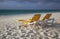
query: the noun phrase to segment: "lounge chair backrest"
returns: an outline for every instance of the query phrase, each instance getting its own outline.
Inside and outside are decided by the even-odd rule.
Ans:
[[[42,14],[35,14],[31,20],[31,22],[38,21],[41,15]]]
[[[46,14],[46,15],[42,20],[42,21],[46,19],[49,19],[52,14]]]

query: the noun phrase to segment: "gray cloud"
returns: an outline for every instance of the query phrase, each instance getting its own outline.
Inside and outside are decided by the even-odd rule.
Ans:
[[[58,0],[0,0],[0,9],[60,9],[60,1]]]
[[[3,1],[13,1],[24,2],[60,2],[60,0],[0,0],[0,2]]]

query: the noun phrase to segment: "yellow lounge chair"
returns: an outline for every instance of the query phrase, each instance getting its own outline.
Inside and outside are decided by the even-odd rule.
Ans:
[[[35,14],[32,19],[26,20],[18,20],[19,22],[23,22],[25,24],[31,23],[39,20],[39,19],[41,15],[42,14]]]
[[[53,24],[54,19],[50,19],[50,18],[52,14],[46,14],[43,18],[40,23],[41,25],[41,26],[45,27],[50,26]],[[48,22],[51,21],[52,20],[52,22]],[[46,19],[47,19],[47,20],[46,21]]]

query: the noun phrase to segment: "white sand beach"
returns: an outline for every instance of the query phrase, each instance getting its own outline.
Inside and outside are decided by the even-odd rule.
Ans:
[[[33,14],[38,14],[36,13],[32,14],[25,14],[11,15],[1,15],[0,18],[0,39],[60,39],[60,28],[59,30],[60,26],[56,27],[54,26],[53,28],[51,27],[47,29],[48,28],[44,29],[40,29],[42,28],[39,29],[37,28],[31,29],[29,24],[29,27],[26,28],[22,26],[23,27],[20,27],[21,23],[17,21],[20,19],[22,19],[26,20],[30,19],[35,15]],[[49,13],[53,13],[52,14],[51,18],[54,18],[56,22],[56,23],[60,23],[60,12],[49,12]],[[48,13],[46,13],[38,13],[42,15],[40,19],[40,21],[43,17],[44,16]],[[36,30],[37,30],[37,31],[36,32]]]

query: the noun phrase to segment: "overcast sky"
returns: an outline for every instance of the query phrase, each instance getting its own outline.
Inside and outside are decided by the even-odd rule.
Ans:
[[[60,0],[0,0],[0,9],[29,9],[27,10],[31,9],[38,10],[41,9],[39,10],[44,9],[60,9]]]

